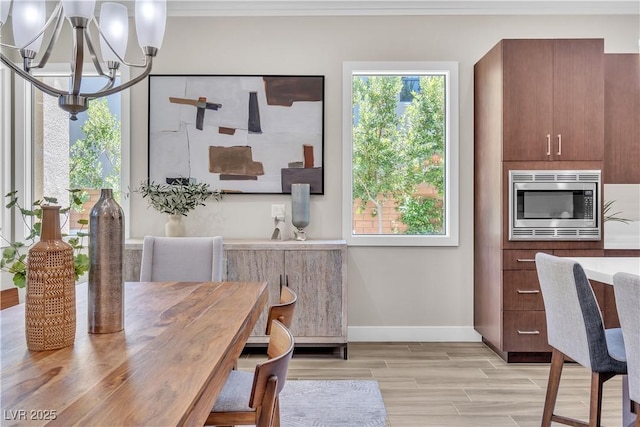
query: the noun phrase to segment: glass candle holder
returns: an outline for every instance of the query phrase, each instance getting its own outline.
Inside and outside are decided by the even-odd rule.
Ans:
[[[306,235],[304,231],[304,228],[309,225],[310,201],[310,184],[301,184],[297,183],[291,185],[292,209],[292,223],[296,230],[294,230],[294,236],[295,240],[302,241],[306,240]]]

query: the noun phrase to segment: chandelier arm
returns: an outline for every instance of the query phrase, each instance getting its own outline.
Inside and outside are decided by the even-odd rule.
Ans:
[[[16,73],[42,91],[52,96],[61,96],[66,94],[66,92],[59,90],[47,85],[19,67],[18,67],[1,53],[0,54],[0,61],[1,61]]]
[[[91,99],[107,96],[117,93],[132,86],[141,81],[149,75],[151,71],[153,59],[153,54],[146,54],[146,66],[143,72],[135,78],[128,81],[116,87],[106,90],[102,90],[95,93],[90,94],[88,93],[84,94],[80,94],[80,96],[84,96]]]
[[[114,86],[115,82],[117,69],[110,69],[110,75],[106,76],[104,76],[108,78],[108,82],[103,87],[98,90],[98,93],[110,89]]]
[[[73,31],[74,51],[71,64],[72,70],[71,81],[71,89],[70,93],[74,95],[79,95],[81,83],[84,57],[84,27],[74,26]]]
[[[50,38],[45,52],[37,65],[30,67],[32,69],[40,69],[44,68],[49,59],[55,43],[59,37],[63,26],[64,20],[65,19],[62,13],[62,9],[58,7],[51,16],[49,22],[43,27],[46,29],[54,17],[57,17],[55,25],[54,30]]]
[[[90,34],[87,27],[84,31],[84,36],[87,44],[88,50],[95,68],[97,72],[100,76],[109,77],[109,75],[104,72],[101,65],[96,53]]]

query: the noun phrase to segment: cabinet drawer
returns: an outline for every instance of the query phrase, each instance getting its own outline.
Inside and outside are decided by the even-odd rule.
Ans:
[[[508,270],[503,272],[503,310],[544,310],[544,304],[538,280],[537,273],[535,270]]]
[[[551,347],[548,345],[547,336],[545,311],[503,311],[503,335],[504,337],[503,350],[513,352],[540,352],[551,351]]]
[[[550,254],[554,252],[551,250],[503,250],[503,270],[535,270],[535,254],[538,252],[544,252]]]

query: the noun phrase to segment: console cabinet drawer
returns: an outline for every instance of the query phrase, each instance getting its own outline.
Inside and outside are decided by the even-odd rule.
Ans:
[[[503,308],[508,311],[513,310],[533,310],[535,311],[544,310],[544,304],[540,288],[536,270],[507,270],[503,272]]]
[[[551,351],[551,347],[548,345],[545,312],[543,311],[503,311],[504,330],[503,347],[504,351],[517,352],[546,352]]]

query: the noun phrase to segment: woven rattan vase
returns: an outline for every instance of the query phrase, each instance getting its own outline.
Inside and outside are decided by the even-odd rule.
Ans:
[[[75,275],[73,252],[73,248],[62,240],[60,228],[60,206],[42,206],[41,239],[29,251],[27,275],[26,308],[25,314],[26,324],[26,337],[28,349],[37,351],[52,350],[72,345],[75,338],[76,320]]]

